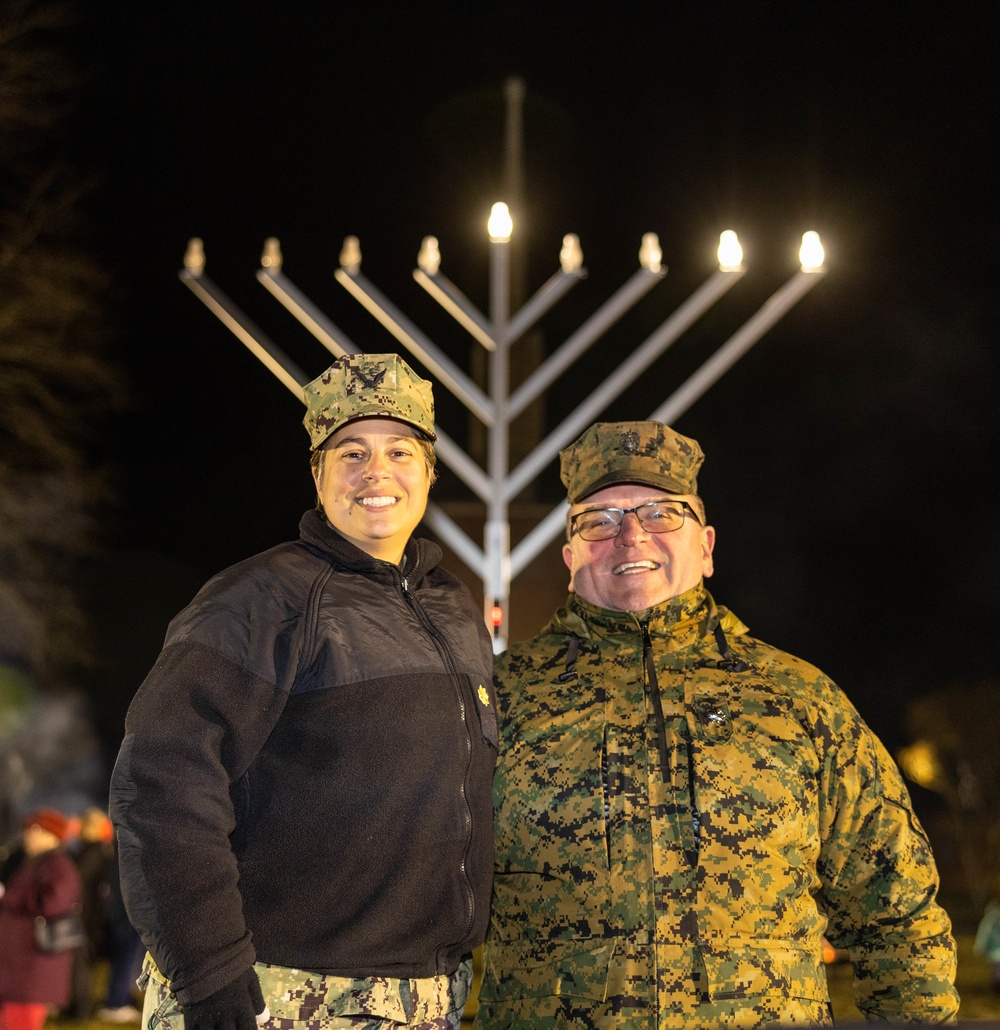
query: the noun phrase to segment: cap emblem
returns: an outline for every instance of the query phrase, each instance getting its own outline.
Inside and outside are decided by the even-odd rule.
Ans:
[[[386,375],[387,369],[385,365],[380,366],[376,364],[370,364],[366,365],[360,365],[355,369],[356,373],[363,383],[366,388],[373,389],[380,385],[381,381]]]

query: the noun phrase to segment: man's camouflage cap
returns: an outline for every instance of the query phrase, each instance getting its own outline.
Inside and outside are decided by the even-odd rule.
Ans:
[[[705,457],[697,441],[684,436],[656,420],[593,424],[573,443],[560,452],[562,482],[567,488],[569,503],[575,503],[603,488],[616,483],[640,483],[675,493],[697,494],[697,473]]]
[[[332,433],[351,420],[363,417],[382,417],[400,420],[415,427],[431,440],[435,440],[432,383],[420,378],[397,354],[351,354],[339,358],[317,378],[303,388],[307,409],[303,422],[310,436],[312,450],[318,448]]]

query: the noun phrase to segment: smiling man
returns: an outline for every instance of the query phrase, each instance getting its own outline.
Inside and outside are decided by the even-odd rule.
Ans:
[[[948,918],[935,901],[938,880],[931,852],[895,764],[841,691],[817,669],[748,635],[747,628],[708,594],[703,580],[712,574],[715,530],[707,524],[696,478],[704,457],[698,444],[659,422],[596,423],[560,455],[570,506],[563,557],[570,572],[570,597],[538,637],[510,648],[496,663],[502,749],[494,781],[496,856],[491,922],[477,1024],[487,1030],[562,1027],[632,1030],[726,1026],[829,1025],[832,1021],[822,956],[823,937],[851,953],[857,1005],[870,1019],[929,1023],[953,1021],[957,1009],[954,944]]]
[[[492,647],[477,605],[457,577],[438,568],[438,545],[412,536],[425,511],[434,473],[432,388],[394,354],[346,355],[304,388],[317,506],[301,518],[300,536],[217,574],[170,624],[162,653],[132,702],[112,785],[112,812],[119,836],[123,892],[131,920],[146,943],[144,1029],[254,1030],[260,1022],[288,1030],[405,1026],[457,1029],[471,980],[471,952],[485,937],[492,870],[491,782],[498,733],[491,695]]]

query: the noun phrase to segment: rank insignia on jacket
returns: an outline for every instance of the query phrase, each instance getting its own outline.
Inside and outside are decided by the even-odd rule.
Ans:
[[[485,707],[489,707],[490,703],[489,695],[485,687],[481,683],[478,688],[478,698]]]

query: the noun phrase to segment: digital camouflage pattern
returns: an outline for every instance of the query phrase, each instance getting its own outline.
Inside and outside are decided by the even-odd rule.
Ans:
[[[255,966],[270,1017],[261,1027],[266,1030],[383,1030],[403,1026],[433,1030],[458,1030],[472,980],[472,958],[462,963],[453,975],[408,980],[379,977],[356,979],[331,976],[257,962]],[[183,1010],[170,991],[169,984],[147,955],[139,985],[146,988],[141,1030],[183,1030]]]
[[[572,444],[560,452],[561,478],[567,489],[569,503],[573,504],[609,485],[624,482],[640,483],[679,494],[697,494],[697,474],[704,459],[703,453],[697,441],[682,435],[662,423],[654,421],[633,421],[613,423],[595,423]]]
[[[595,1027],[620,1030],[831,1023],[822,953],[822,936],[851,953],[857,1006],[870,1019],[924,1022],[952,1021],[957,1011],[954,944],[947,915],[934,901],[938,882],[933,857],[894,762],[840,690],[819,669],[750,637],[744,625],[699,586],[641,614],[600,610],[573,595],[541,634],[498,657],[496,671],[502,749],[495,776],[496,856],[492,917],[476,1025],[485,1028]],[[656,695],[663,713],[658,731]]]
[[[317,378],[302,388],[307,410],[303,422],[309,434],[313,451],[343,424],[357,417],[384,417],[402,420],[422,431],[430,440],[435,440],[432,384],[416,375],[397,354],[352,354],[339,358]]]

